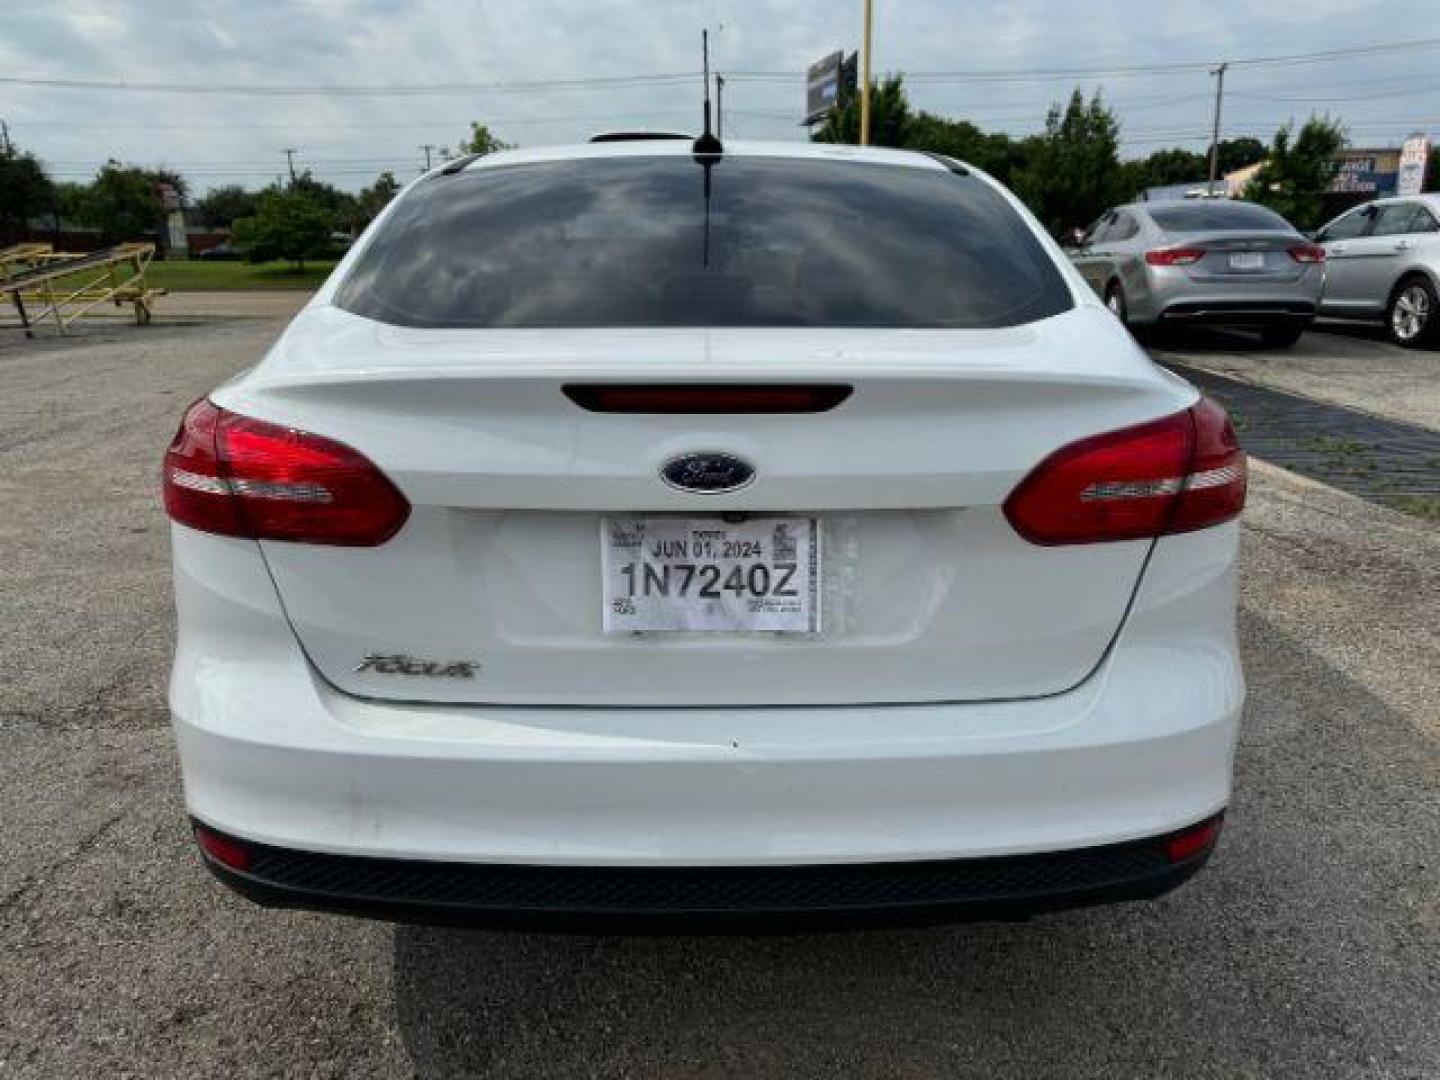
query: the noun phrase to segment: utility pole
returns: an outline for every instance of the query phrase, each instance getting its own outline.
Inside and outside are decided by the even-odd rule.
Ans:
[[[293,155],[298,152],[296,148],[286,148],[281,151],[286,155],[291,186],[296,182],[296,173],[293,160]]]
[[[424,151],[425,157],[425,164],[424,171],[429,171],[431,167],[432,155],[432,150],[435,149],[435,144],[424,144],[418,148]]]
[[[0,119],[0,149],[3,149],[3,153],[8,156],[12,151],[12,146],[8,132],[8,124],[4,121]]]
[[[716,137],[723,140],[723,94],[724,80],[723,76],[717,74],[715,79],[716,87]]]
[[[1218,148],[1220,140],[1224,79],[1229,63],[1223,62],[1210,73],[1217,78],[1212,134],[1209,159],[1208,192],[1213,198],[1218,177]]]
[[[871,96],[870,92],[872,41],[872,14],[873,0],[864,0],[864,17],[862,63],[860,94],[860,146],[869,145],[871,121]]]

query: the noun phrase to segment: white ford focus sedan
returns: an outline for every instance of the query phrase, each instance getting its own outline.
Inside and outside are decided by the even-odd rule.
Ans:
[[[1072,905],[1157,896],[1191,876],[1210,856],[1229,795],[1243,684],[1235,637],[1237,535],[1247,467],[1224,411],[1148,359],[1014,197],[977,170],[926,154],[817,145],[728,143],[719,154],[656,140],[494,154],[437,169],[398,196],[261,361],[189,408],[163,463],[180,631],[169,696],[190,814],[205,863],[226,883],[261,903],[490,926],[632,929],[1011,917]]]

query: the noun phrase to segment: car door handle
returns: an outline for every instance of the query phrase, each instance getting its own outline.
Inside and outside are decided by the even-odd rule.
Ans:
[[[1395,242],[1394,245],[1394,249],[1398,251],[1407,250],[1415,246],[1415,240],[1403,239]]]
[[[1332,255],[1344,254],[1347,248],[1342,244],[1331,244],[1327,252]]]

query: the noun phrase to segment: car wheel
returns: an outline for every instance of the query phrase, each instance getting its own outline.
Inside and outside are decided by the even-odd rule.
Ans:
[[[1416,277],[1403,280],[1393,294],[1386,315],[1386,323],[1391,339],[1398,345],[1412,348],[1434,343],[1440,335],[1440,300],[1435,289],[1427,279]]]
[[[1272,326],[1264,327],[1260,333],[1261,344],[1270,348],[1283,348],[1292,346],[1298,341],[1305,331],[1305,326],[1292,324],[1280,324]]]

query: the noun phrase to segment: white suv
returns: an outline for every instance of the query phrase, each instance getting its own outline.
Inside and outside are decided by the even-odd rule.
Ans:
[[[834,920],[1011,916],[1061,906],[1161,894],[1208,858],[1228,796],[1243,686],[1235,639],[1236,551],[1246,465],[1223,411],[1147,359],[1015,199],[980,172],[925,154],[831,146],[738,144],[698,155],[687,142],[649,141],[494,154],[424,176],[392,203],[262,361],[190,408],[164,462],[180,635],[169,695],[190,813],[208,867],[257,901],[401,918],[518,926],[820,925]]]

